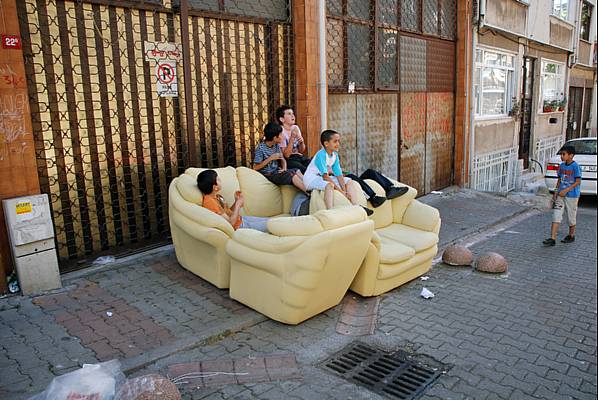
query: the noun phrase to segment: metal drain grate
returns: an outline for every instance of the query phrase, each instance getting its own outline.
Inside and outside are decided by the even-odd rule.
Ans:
[[[442,372],[440,368],[431,368],[412,359],[411,354],[401,350],[394,353],[388,353],[358,342],[351,344],[340,352],[324,362],[322,366],[327,370],[331,371],[347,380],[364,387],[376,393],[392,399],[399,399],[404,400],[417,398],[439,377]]]

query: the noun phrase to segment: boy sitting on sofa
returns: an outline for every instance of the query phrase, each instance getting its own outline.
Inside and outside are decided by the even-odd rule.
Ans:
[[[268,123],[264,128],[264,140],[260,142],[255,151],[253,169],[261,173],[271,182],[277,185],[293,185],[302,191],[306,191],[303,181],[303,175],[298,169],[287,169],[287,162],[284,157],[280,145],[282,138],[282,133],[283,129],[281,125],[274,123]]]
[[[239,215],[244,203],[244,199],[242,194],[239,190],[235,194],[235,201],[231,207],[227,205],[223,198],[219,193],[221,190],[221,181],[217,174],[214,170],[204,170],[197,176],[197,185],[203,196],[203,207],[221,216],[231,224],[235,230],[242,228],[253,229],[268,233],[267,224],[269,218],[263,217],[243,216]]]
[[[320,141],[323,147],[315,155],[312,159],[302,179],[307,190],[319,190],[324,191],[324,199],[327,210],[333,207],[334,190],[338,190],[354,205],[359,205],[356,198],[355,200],[349,191],[352,184],[352,180],[344,176],[340,165],[338,152],[340,145],[340,134],[333,130],[324,130],[321,134]],[[369,208],[363,207],[368,215],[372,215],[373,211]]]

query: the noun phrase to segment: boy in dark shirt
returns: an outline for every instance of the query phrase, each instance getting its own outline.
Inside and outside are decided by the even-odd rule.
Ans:
[[[253,169],[261,173],[271,182],[277,185],[293,185],[305,192],[305,187],[303,183],[303,176],[299,170],[295,169],[287,169],[287,162],[284,157],[280,145],[282,138],[282,128],[279,124],[273,123],[268,123],[264,128],[264,140],[256,147],[255,151]]]

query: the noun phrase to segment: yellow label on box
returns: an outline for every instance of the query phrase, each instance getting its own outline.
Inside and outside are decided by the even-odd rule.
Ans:
[[[16,214],[18,215],[27,214],[32,212],[32,206],[31,202],[22,202],[16,204]]]

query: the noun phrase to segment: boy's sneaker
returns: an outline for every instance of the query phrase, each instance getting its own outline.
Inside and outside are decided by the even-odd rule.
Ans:
[[[409,188],[405,186],[400,187],[396,187],[392,186],[386,193],[386,198],[389,199],[393,199],[401,196],[408,192]]]
[[[543,241],[543,243],[546,246],[554,246],[556,245],[556,241],[554,239],[550,238],[547,239]]]
[[[366,207],[362,207],[365,211],[367,215],[367,216],[371,216],[374,212],[373,210]]]
[[[382,205],[386,200],[386,198],[381,196],[375,196],[371,198],[370,197],[369,201],[374,208],[376,208]]]
[[[571,243],[575,241],[575,237],[570,235],[568,235],[562,239],[561,242],[564,243]]]

